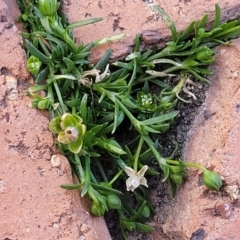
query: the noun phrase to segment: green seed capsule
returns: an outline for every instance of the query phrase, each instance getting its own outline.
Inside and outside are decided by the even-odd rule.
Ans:
[[[204,170],[203,175],[203,182],[206,187],[211,190],[218,191],[222,185],[222,180],[219,175],[215,172],[214,171]]]
[[[99,217],[103,216],[105,212],[106,209],[105,208],[102,204],[97,203],[93,202],[91,208],[91,213],[96,216]]]
[[[174,173],[176,174],[170,174],[170,177],[173,182],[178,185],[181,185],[183,181],[183,176],[180,174]]]
[[[121,201],[119,197],[117,195],[113,194],[108,194],[106,197],[106,199],[107,205],[109,209],[119,209],[121,206]]]
[[[27,68],[29,72],[35,75],[39,73],[40,68],[42,64],[42,63],[37,57],[33,56],[32,56],[28,59],[27,64]]]
[[[49,105],[49,100],[47,99],[43,99],[45,100],[40,100],[37,105],[37,108],[40,109],[48,109]]]
[[[57,0],[39,0],[39,9],[42,14],[42,15],[47,16],[51,16],[55,14],[57,12],[59,5]]]

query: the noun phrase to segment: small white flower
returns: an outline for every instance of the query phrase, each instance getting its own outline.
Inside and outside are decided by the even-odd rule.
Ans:
[[[145,165],[137,172],[131,168],[126,166],[125,169],[126,174],[130,177],[126,180],[127,191],[133,191],[140,185],[145,185],[143,186],[148,187],[146,178],[144,176],[145,172],[147,171],[148,167],[149,166]]]

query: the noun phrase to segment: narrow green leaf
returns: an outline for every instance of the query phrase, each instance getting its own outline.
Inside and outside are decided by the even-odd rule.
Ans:
[[[66,75],[62,74],[64,75],[56,75],[52,76],[47,79],[47,83],[49,84],[56,80],[65,79],[76,80],[76,77],[75,77],[71,75]]]
[[[204,28],[206,24],[208,17],[208,15],[204,15],[200,21],[195,24],[195,26],[198,28],[196,29],[203,28]]]
[[[97,46],[105,43],[119,40],[123,38],[124,36],[125,38],[125,34],[124,33],[120,33],[122,34],[115,35],[108,37],[100,39],[94,42],[94,46]]]
[[[73,69],[75,65],[73,61],[68,58],[64,57],[62,58],[64,59],[62,59],[66,65],[67,68],[65,69],[61,69],[61,70],[63,74],[67,74],[71,72]]]
[[[184,40],[188,37],[190,36],[188,35],[192,32],[195,22],[194,21],[190,23],[190,24],[180,36],[178,40],[178,42],[180,42]]]
[[[225,39],[229,39],[234,38],[240,35],[240,26],[235,26],[237,27],[231,28],[223,32],[221,32],[213,36],[215,38]]]
[[[144,224],[137,222],[136,223],[136,228],[141,231],[144,232],[150,232],[154,231],[154,227]]]
[[[83,52],[76,54],[74,54],[71,59],[75,62],[76,61],[82,60],[87,57],[90,53],[90,51],[85,51],[87,52]]]
[[[38,50],[35,46],[33,46],[31,42],[26,39],[25,38],[26,47],[29,52],[34,56],[38,58],[42,63],[49,64],[51,61],[52,60]]]
[[[111,64],[118,67],[124,68],[128,70],[133,70],[133,66],[132,63],[128,63],[117,61]]]
[[[149,125],[158,124],[174,118],[175,117],[179,114],[179,111],[172,111],[172,112],[164,114],[160,116],[152,118],[142,121],[143,124],[145,125]]]
[[[122,192],[117,190],[113,188],[108,187],[101,185],[93,183],[90,183],[92,187],[95,187],[93,188],[98,189],[106,192],[115,194],[119,195],[123,195],[123,194]]]
[[[160,131],[156,130],[153,128],[148,126],[144,126],[144,130],[145,130],[152,133],[160,133]]]
[[[110,152],[113,153],[121,155],[122,154],[126,154],[126,152],[120,148],[115,146],[116,145],[111,144],[111,141],[109,142],[110,139],[107,139],[103,140],[99,138],[95,138],[96,144],[97,145],[102,148],[105,149]]]
[[[168,24],[172,34],[172,38],[174,42],[175,41],[177,40],[177,33],[176,28],[173,21],[172,20],[169,16],[164,10],[157,6],[153,6],[153,9],[157,11],[163,18]]]
[[[61,188],[69,190],[73,190],[78,189],[82,187],[83,183],[79,184],[75,184],[69,185],[63,185],[65,184],[60,185]]]
[[[135,161],[134,160],[134,157],[131,152],[127,145],[124,146],[126,147],[124,147],[127,155],[127,159],[131,162]]]
[[[141,58],[141,53],[139,52],[134,52],[130,54],[125,58],[126,61],[130,61],[136,58],[139,59]]]
[[[81,100],[80,107],[80,115],[83,120],[83,123],[86,124],[87,124],[87,105],[88,95],[89,94],[85,93],[82,98]]]
[[[124,119],[124,115],[125,116],[123,112],[123,111],[120,110],[119,112],[119,107],[117,111],[116,109],[116,105],[115,107],[114,120],[113,131],[112,129],[112,134],[116,131],[117,127],[121,124]]]
[[[106,52],[99,62],[96,64],[95,69],[102,70],[104,69],[109,62],[110,57],[112,53],[112,49],[107,50]]]
[[[152,54],[153,50],[149,50],[145,52],[142,54],[141,61],[142,59],[142,61],[146,59]]]
[[[182,64],[178,63],[177,62],[170,59],[164,58],[159,59],[153,60],[154,65],[155,64],[164,63],[171,64],[177,66],[182,66]],[[151,70],[146,71],[149,73]]]
[[[213,29],[219,26],[220,19],[221,15],[221,10],[219,5],[217,4],[215,4],[215,16],[213,25],[212,29]]]
[[[84,20],[70,24],[66,27],[66,31],[67,31],[74,28],[83,26],[95,23],[103,20],[103,18],[94,18],[90,19]]]
[[[195,76],[195,77],[201,81],[206,83],[210,83],[210,81],[206,78],[203,77],[190,68],[186,70],[191,73]]]

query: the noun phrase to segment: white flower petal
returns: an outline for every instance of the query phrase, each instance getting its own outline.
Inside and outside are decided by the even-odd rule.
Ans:
[[[124,170],[129,177],[137,175],[136,174],[136,172],[131,168],[127,166],[126,166]]]
[[[146,177],[145,179],[144,177],[140,179],[140,184],[143,185],[148,188]]]
[[[143,177],[148,168],[147,164],[146,166],[145,164],[136,174],[137,176],[142,177]]]
[[[126,180],[127,190],[128,192],[129,190],[134,191],[140,184],[140,179],[137,177],[130,177]]]

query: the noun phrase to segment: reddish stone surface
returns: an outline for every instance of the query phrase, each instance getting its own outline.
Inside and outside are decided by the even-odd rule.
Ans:
[[[193,233],[199,229],[205,232],[205,240],[226,240],[239,239],[240,233],[240,210],[238,200],[239,196],[240,168],[239,162],[240,154],[239,146],[240,138],[240,64],[239,60],[240,50],[240,39],[233,42],[230,46],[221,46],[216,49],[216,61],[212,68],[214,73],[211,79],[211,85],[208,91],[206,101],[200,113],[196,118],[194,126],[189,134],[189,138],[186,144],[184,160],[199,163],[219,173],[224,179],[224,186],[219,193],[214,193],[207,190],[201,183],[201,173],[195,170],[189,170],[189,179],[179,190],[174,202],[172,212],[170,212],[165,224],[161,226],[166,234],[173,239],[190,239]]]
[[[25,68],[26,62],[25,54],[20,45],[21,40],[14,22],[18,14],[15,1],[6,1],[7,5],[0,0],[0,127],[0,144],[1,148],[0,163],[0,239],[84,239],[88,240],[101,239],[107,240],[111,239],[105,224],[101,218],[92,218],[87,211],[88,203],[81,199],[76,191],[72,192],[61,189],[59,185],[63,183],[72,183],[72,177],[68,163],[65,158],[61,158],[61,165],[57,168],[52,166],[50,162],[51,155],[55,153],[52,136],[47,127],[48,119],[43,112],[37,111],[28,107],[30,99],[24,95],[27,88],[32,82],[30,77]],[[174,201],[174,205],[163,226],[156,221],[156,230],[152,235],[154,240],[173,239],[199,239],[204,235],[206,240],[229,240],[238,239],[240,235],[239,229],[240,223],[238,198],[239,170],[238,159],[240,155],[240,150],[238,146],[240,139],[240,86],[240,66],[238,61],[240,53],[240,41],[236,40],[230,47],[220,47],[217,51],[217,61],[213,68],[214,73],[205,106],[197,118],[186,145],[185,160],[200,163],[215,170],[224,177],[226,187],[218,194],[214,194],[206,190],[199,180],[201,175],[198,171],[190,170],[189,179],[184,186],[179,189],[178,194]],[[65,0],[63,5],[71,22],[80,20],[90,17],[103,17],[104,21],[90,26],[86,26],[75,31],[75,35],[78,43],[82,42],[86,43],[100,38],[124,32],[128,36],[118,42],[95,48],[90,59],[96,62],[110,46],[114,50],[112,60],[121,58],[131,51],[135,34],[143,33],[142,49],[147,48],[153,44],[164,45],[164,39],[169,38],[169,31],[165,22],[160,18],[156,18],[148,3],[153,2],[163,8],[173,19],[179,30],[183,30],[192,20],[196,20],[207,12],[213,20],[214,3],[218,2],[223,10],[223,20],[239,17],[239,5],[235,0],[203,1],[119,1],[89,1]],[[163,229],[166,237],[159,237]]]
[[[4,2],[0,0],[0,72],[0,144],[1,148],[0,163],[0,239],[47,239],[51,240],[58,239],[82,239],[90,240],[111,239],[105,224],[102,218],[94,218],[88,213],[89,207],[84,199],[80,199],[78,191],[68,191],[60,188],[60,184],[69,184],[73,182],[72,176],[69,164],[65,157],[60,157],[60,167],[53,167],[49,160],[56,150],[53,145],[53,139],[51,134],[48,129],[48,119],[46,113],[29,108],[30,99],[25,94],[27,87],[31,84],[30,77],[26,69],[26,58],[24,50],[20,46],[20,37],[17,29],[9,18],[8,9]]]
[[[162,47],[166,39],[170,37],[170,33],[167,23],[154,11],[151,6],[156,5],[162,8],[173,20],[178,30],[184,30],[192,21],[199,20],[204,14],[208,14],[210,23],[214,19],[215,5],[217,3],[219,4],[222,10],[222,20],[226,21],[227,20],[234,19],[240,16],[240,4],[235,0],[205,0],[201,1],[179,0],[164,1],[160,0],[141,0],[137,1],[131,0],[126,1],[122,0],[108,1],[99,0],[97,1],[82,1],[81,3],[77,0],[67,0],[63,2],[63,7],[66,12],[68,18],[71,23],[76,21],[83,20],[90,18],[103,17],[103,21],[94,24],[81,27],[74,30],[77,43],[88,43],[106,37],[122,33],[126,33],[126,37],[116,43],[103,45],[95,48],[90,57],[90,60],[95,62],[101,58],[107,49],[113,48],[112,61],[123,58],[132,51],[134,40],[136,34],[142,34],[142,49],[146,49],[154,44]]]

